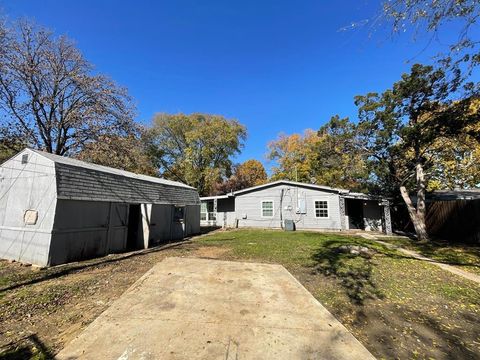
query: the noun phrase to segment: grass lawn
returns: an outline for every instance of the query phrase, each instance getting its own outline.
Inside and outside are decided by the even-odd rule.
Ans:
[[[466,271],[472,272],[480,275],[480,246],[476,246],[457,244],[450,244],[445,242],[433,241],[426,243],[418,243],[417,241],[406,238],[394,238],[392,239],[383,239],[381,240],[407,249],[413,250],[425,256],[438,261],[456,266]]]
[[[182,256],[276,263],[283,265],[379,359],[455,359],[480,359],[480,286],[425,262],[412,259],[367,239],[341,234],[255,230],[234,230],[217,232],[165,249],[151,249],[136,253],[122,254],[36,271],[21,265],[0,261],[0,358],[17,359],[31,358],[38,359],[51,357],[103,311],[154,264],[168,256]],[[361,254],[351,254],[346,245],[361,246]]]

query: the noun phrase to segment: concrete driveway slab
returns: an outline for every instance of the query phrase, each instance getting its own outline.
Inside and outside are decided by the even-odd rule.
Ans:
[[[278,359],[375,359],[283,266],[276,265],[187,258],[168,258],[153,267],[77,337],[57,355],[58,359]]]

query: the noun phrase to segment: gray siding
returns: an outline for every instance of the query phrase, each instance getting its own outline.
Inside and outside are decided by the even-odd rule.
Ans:
[[[82,200],[92,200],[133,203],[168,204],[182,205],[193,204],[199,204],[199,197],[197,191],[191,188],[164,184],[145,181],[140,179],[131,178],[114,174],[60,163],[56,163],[57,183],[57,187],[58,197],[63,199]]]
[[[217,206],[217,210],[216,225],[224,227],[233,227],[235,223],[235,198],[232,197],[227,199],[218,199]]]
[[[281,228],[281,220],[289,219],[295,222],[297,229],[330,229],[341,230],[339,206],[339,196],[337,193],[324,190],[311,189],[294,186],[280,184],[275,186],[237,195],[235,199],[235,219],[231,216],[227,216],[228,226],[233,226],[237,218],[239,227]],[[314,200],[323,200],[328,201],[329,210],[329,214],[328,218],[315,218]],[[263,217],[261,213],[261,203],[265,200],[274,202],[274,213],[273,217]],[[298,201],[299,197],[305,199],[306,210],[306,214],[297,214]]]
[[[53,162],[27,149],[0,165],[0,258],[8,259],[41,265],[47,265],[51,234],[56,204],[56,191],[55,170]],[[37,211],[38,217],[36,224],[29,225],[25,224],[24,215],[27,210]],[[22,158],[24,154],[28,155],[28,164],[22,164]]]

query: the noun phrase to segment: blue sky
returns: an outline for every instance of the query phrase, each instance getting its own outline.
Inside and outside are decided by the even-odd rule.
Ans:
[[[431,57],[452,41],[448,31],[426,48],[427,41],[425,37],[413,41],[413,35],[408,33],[391,39],[388,26],[373,29],[370,25],[341,31],[350,24],[374,18],[379,12],[381,2],[372,0],[316,1],[247,0],[239,1],[216,0],[134,1],[93,0],[65,1],[0,0],[0,8],[8,18],[27,17],[55,31],[73,38],[86,57],[96,68],[127,88],[138,105],[138,121],[148,123],[155,112],[201,112],[218,114],[237,119],[248,128],[248,138],[243,151],[236,161],[256,158],[265,162],[266,144],[280,133],[302,132],[306,128],[317,129],[334,114],[355,118],[354,96],[371,91],[382,91],[398,79],[401,73],[407,71],[413,62],[431,63]]]

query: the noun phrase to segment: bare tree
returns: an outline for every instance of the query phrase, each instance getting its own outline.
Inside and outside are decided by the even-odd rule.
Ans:
[[[393,33],[400,33],[410,29],[414,31],[414,35],[423,33],[431,35],[431,39],[437,38],[442,30],[447,31],[451,35],[453,30],[445,26],[450,23],[457,25],[458,29],[455,34],[454,41],[449,44],[450,51],[446,54],[439,54],[439,59],[443,68],[447,66],[455,68],[463,63],[468,64],[469,71],[480,63],[480,44],[475,31],[475,27],[480,17],[480,2],[477,0],[385,0],[383,3],[383,14],[386,20],[391,23]]]
[[[111,80],[102,75],[94,74],[93,67],[83,56],[71,40],[64,36],[56,37],[49,31],[25,21],[21,21],[0,33],[1,48],[0,59],[0,135],[5,139],[11,139],[6,144],[21,142],[30,146],[60,155],[74,154],[81,150],[85,145],[106,135],[116,134],[120,136],[128,134],[134,126],[132,102],[125,89],[118,86]]]

